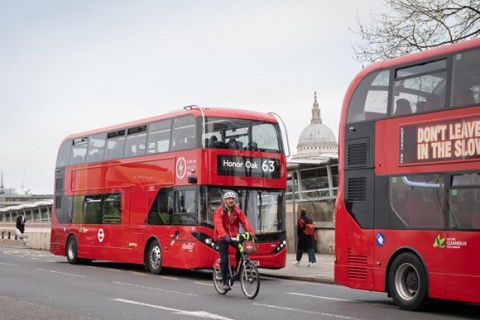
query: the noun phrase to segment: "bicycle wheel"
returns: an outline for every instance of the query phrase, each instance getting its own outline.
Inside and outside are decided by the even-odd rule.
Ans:
[[[213,272],[213,284],[215,289],[219,294],[224,295],[228,292],[223,289],[223,282],[221,273],[220,268],[216,268],[214,265]]]
[[[260,287],[260,276],[258,270],[256,266],[250,262],[246,262],[241,272],[241,286],[243,294],[249,299],[254,299],[257,295],[259,291]]]

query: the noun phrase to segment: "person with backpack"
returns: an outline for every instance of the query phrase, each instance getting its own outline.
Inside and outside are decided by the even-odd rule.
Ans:
[[[314,225],[312,220],[306,215],[307,211],[304,207],[299,209],[300,216],[297,221],[297,246],[296,259],[292,264],[299,266],[304,251],[307,251],[308,255],[309,262],[307,266],[310,267],[315,263],[316,263],[316,259],[314,251]]]

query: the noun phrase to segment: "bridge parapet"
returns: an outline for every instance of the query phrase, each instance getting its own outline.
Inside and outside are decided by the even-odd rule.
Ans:
[[[17,230],[14,223],[0,223],[0,245],[5,246],[25,247],[33,249],[49,250],[50,246],[50,223],[27,223],[25,230],[25,235],[17,234]]]

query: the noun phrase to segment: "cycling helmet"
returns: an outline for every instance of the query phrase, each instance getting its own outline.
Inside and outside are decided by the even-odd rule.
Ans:
[[[223,195],[223,199],[231,198],[236,199],[236,194],[232,191],[228,191]]]

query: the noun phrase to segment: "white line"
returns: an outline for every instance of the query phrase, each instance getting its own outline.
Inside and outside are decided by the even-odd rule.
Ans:
[[[172,277],[165,276],[161,276],[161,278],[169,280],[175,280],[175,281],[180,279]]]
[[[52,273],[63,275],[69,276],[82,278],[86,278],[86,276],[74,274],[65,273],[51,270],[42,269],[38,269],[38,270]]]
[[[15,266],[14,267],[18,266],[18,265],[6,263],[2,263],[0,262],[1,265],[11,266]]]
[[[189,293],[163,289],[151,287],[144,286],[133,284],[126,283],[120,282],[112,282],[115,284],[132,287],[144,289],[154,290],[156,291],[172,293],[183,295],[194,296],[198,296],[198,294],[193,294]]]
[[[343,316],[334,314],[320,312],[310,311],[300,309],[285,307],[270,305],[254,303],[254,305],[271,308],[296,312],[297,313],[302,313],[318,315],[326,316],[341,319],[356,320],[360,320],[360,318],[351,317],[347,316]]]
[[[140,302],[122,299],[113,299],[113,301],[123,302],[126,303],[133,304],[141,306],[149,307],[173,312],[180,315],[184,315],[210,319],[227,320],[232,320],[232,319],[204,311],[190,311],[182,310],[171,308],[155,305]]]
[[[196,284],[208,286],[213,287],[213,284],[210,282],[193,282]]]
[[[309,297],[314,298],[328,300],[339,301],[346,302],[350,302],[361,303],[361,302],[353,300],[342,299],[329,297],[313,295],[303,294],[301,293],[289,292],[286,294],[301,296]]]
[[[305,294],[301,293],[289,292],[285,294],[287,294],[300,296],[313,298],[320,299],[335,301],[346,302],[359,304],[374,305],[380,306],[383,307],[389,307],[384,304],[378,303],[371,303],[355,300],[342,299],[329,297],[312,295]]]

